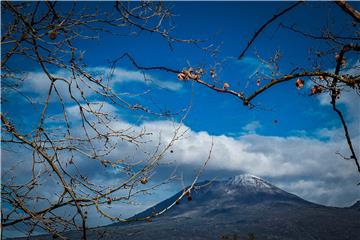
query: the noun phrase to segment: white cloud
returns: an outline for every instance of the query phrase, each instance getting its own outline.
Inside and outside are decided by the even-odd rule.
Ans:
[[[223,135],[215,136],[203,131],[196,132],[183,125],[181,131],[187,130],[185,136],[172,147],[173,153],[168,153],[162,161],[164,165],[174,169],[174,163],[181,169],[193,172],[200,168],[208,155],[212,140],[214,144],[210,162],[205,172],[209,170],[220,178],[238,173],[247,172],[268,180],[277,186],[310,201],[321,204],[333,206],[348,206],[360,199],[360,189],[356,185],[360,180],[353,162],[344,160],[334,152],[348,153],[348,148],[343,138],[333,136],[340,136],[342,129],[322,129],[317,131],[324,136],[329,136],[330,141],[321,141],[317,139],[304,136],[279,137],[275,136],[263,136],[256,134],[246,134],[236,138]],[[169,141],[178,125],[170,121],[149,121],[136,125],[119,119],[108,123],[113,130],[129,129],[130,133],[134,133],[145,130],[154,134],[144,136],[145,145],[140,148],[135,145],[125,141],[120,141],[117,147],[108,157],[114,160],[126,157],[135,162],[145,159],[157,146],[159,139],[164,143]],[[157,202],[161,201],[180,190],[179,188],[168,189],[162,188],[154,195],[141,196],[131,200],[130,204],[124,203],[113,203],[106,211],[124,217],[128,217],[153,205]],[[6,178],[3,174],[2,182],[11,177],[9,170],[14,163],[18,163],[12,172],[18,182],[28,181],[31,177],[31,152],[22,152],[19,159],[19,152],[2,151],[2,172],[10,174]],[[119,176],[100,165],[97,161],[91,161],[75,155],[77,164],[84,176],[94,183],[104,186],[109,186],[120,181]],[[54,178],[47,178],[37,190],[43,197],[52,200],[56,200],[55,192],[62,193]],[[89,211],[89,226],[109,224],[110,220],[100,217],[93,207]],[[100,102],[95,102],[90,104],[96,111],[101,110],[116,116],[116,108],[108,103]],[[73,120],[79,120],[78,106],[73,106],[65,109]],[[168,175],[159,170],[157,179],[166,179]],[[59,214],[71,211],[69,209],[60,209]],[[247,130],[255,129],[260,125],[255,123],[253,128],[248,126]],[[354,142],[360,143],[360,136],[354,137]],[[40,209],[45,207],[40,203],[36,206]],[[80,126],[73,125],[73,132]],[[152,185],[158,180],[150,180]]]
[[[113,114],[117,111],[116,107],[106,102],[98,101],[100,102],[92,102],[87,105],[88,104],[83,104],[79,105],[84,109],[84,114],[90,115],[87,113],[89,112],[99,113],[106,114]],[[67,106],[66,111],[70,119],[77,120],[81,119],[80,110],[78,105],[74,105],[69,107],[68,108]]]
[[[253,121],[247,124],[243,127],[242,126],[242,130],[243,130],[247,133],[253,134],[256,133],[256,130],[261,128],[262,126],[260,122],[258,121]]]
[[[280,137],[276,136],[263,136],[255,133],[261,126],[260,121],[253,121],[243,127],[245,134],[239,137],[229,137],[224,135],[214,136],[204,131],[200,132],[193,131],[186,126],[182,126],[182,131],[188,129],[186,135],[172,147],[173,153],[168,153],[163,160],[164,164],[175,161],[178,166],[193,170],[199,168],[207,157],[213,138],[214,146],[207,170],[219,174],[220,179],[226,173],[247,172],[268,179],[276,185],[303,198],[317,203],[335,206],[347,206],[360,199],[360,190],[356,185],[360,180],[353,161],[346,161],[336,154],[337,151],[348,157],[349,151],[343,136],[343,128],[321,128],[316,131],[316,137],[312,137],[305,134],[297,136]],[[132,124],[120,118],[115,107],[109,103],[98,101],[90,104],[94,111],[101,111],[114,115],[118,119],[109,122],[109,127],[115,130],[126,129],[131,134],[145,130],[154,134],[144,136],[143,141],[147,143],[140,148],[125,141],[120,141],[116,149],[108,157],[116,160],[125,156],[134,161],[142,160],[157,147],[159,139],[164,143],[168,142],[178,124],[170,121],[149,121],[138,124]],[[358,153],[360,144],[359,125],[359,111],[358,96],[344,91],[339,102],[347,111],[351,120],[350,125],[352,139]],[[88,178],[104,185],[112,183],[119,178],[116,174],[112,174],[94,161],[90,161],[78,157],[77,161]],[[131,81],[144,82],[144,76],[139,72],[116,69],[112,78],[113,84]],[[29,73],[27,85],[40,96],[47,92],[49,84],[43,81],[44,76],[38,73]],[[17,153],[11,154],[3,151],[2,162],[2,171],[7,172],[17,161],[31,159],[31,153],[27,159],[25,152],[20,160]],[[30,167],[31,162],[27,161],[17,165],[13,172],[24,181],[31,176]],[[124,210],[130,215],[136,211],[149,207],[145,205],[132,207],[114,205],[112,209]],[[68,106],[66,110],[70,118],[76,122],[80,117],[78,106]],[[319,98],[319,104],[328,104],[329,99],[325,95]],[[56,184],[48,182],[43,186],[49,189]],[[177,86],[171,86],[171,81],[167,89],[179,90]],[[73,123],[73,132],[77,131],[78,126]],[[156,83],[156,79],[150,76],[152,83]],[[51,191],[44,191],[44,195],[48,195]],[[63,72],[58,76],[65,76]],[[148,202],[150,206],[155,202]],[[158,171],[159,175],[164,174]],[[62,88],[66,86],[58,85]],[[160,201],[164,199],[156,199]]]
[[[208,155],[213,138],[214,144],[211,160],[207,169],[214,172],[247,172],[261,177],[273,179],[287,190],[299,195],[304,198],[320,203],[338,205],[350,204],[356,197],[360,197],[360,193],[355,197],[354,194],[358,188],[355,186],[358,180],[355,166],[352,161],[346,161],[335,153],[339,152],[345,155],[349,154],[348,147],[342,135],[342,129],[319,129],[319,134],[329,136],[328,140],[322,141],[318,139],[305,136],[291,136],[287,137],[269,136],[264,136],[256,134],[248,134],[235,138],[222,135],[218,136],[211,135],[206,132],[196,132],[183,125],[182,130],[188,129],[183,138],[172,147],[173,153],[166,155],[164,162],[176,161],[178,166],[188,166],[192,169],[200,167]],[[160,136],[164,143],[169,141],[177,125],[170,121],[159,121],[145,122],[139,125],[134,125],[121,120],[111,122],[111,128],[120,129],[130,126],[134,132],[144,129],[155,134],[146,137],[147,144],[143,146],[142,151],[151,152],[157,145]],[[135,147],[125,143],[116,149],[110,156],[117,157],[122,154],[133,155],[134,160],[138,160],[144,157],[141,151],[137,151]],[[360,136],[356,136],[352,139],[356,143],[360,141]],[[331,185],[334,178],[339,184]],[[342,199],[348,194],[349,199]]]
[[[338,104],[343,105],[347,108],[346,109],[351,116],[352,117],[356,117],[356,120],[360,120],[360,104],[357,104],[359,96],[355,89],[354,89],[347,87],[342,90],[340,94],[340,98],[337,101]],[[349,66],[349,67],[344,69],[341,73],[342,74],[348,74],[354,76],[356,76],[360,74],[360,61],[358,60],[356,61],[350,61]],[[330,94],[327,91],[326,93],[318,95],[318,100],[320,104],[321,105],[326,106],[330,106],[331,98]],[[327,71],[330,72],[335,71],[331,69]]]
[[[175,158],[179,163],[186,164],[201,164],[206,157],[208,153],[212,137],[214,138],[214,146],[212,159],[208,167],[219,170],[244,171],[260,176],[279,177],[295,177],[317,175],[329,173],[339,176],[351,175],[354,170],[352,163],[344,161],[335,154],[336,150],[347,152],[346,144],[343,142],[323,142],[314,138],[298,137],[282,137],[253,135],[244,135],[238,138],[234,138],[225,136],[212,136],[203,132],[195,132],[189,131],[188,137],[175,146]]]
[[[183,86],[179,82],[169,81],[164,81],[160,80],[146,72],[137,71],[129,70],[121,68],[116,68],[112,69],[105,67],[97,67],[93,68],[90,68],[89,71],[102,75],[106,78],[109,78],[111,84],[121,83],[128,82],[138,82],[143,83],[148,85],[152,84],[160,88],[167,89],[167,90],[176,91],[180,90]]]
[[[177,91],[181,90],[182,86],[179,82],[160,80],[154,76],[147,73],[143,73],[139,71],[128,70],[123,68],[119,68],[111,69],[107,67],[91,67],[86,70],[91,72],[95,78],[104,79],[109,81],[109,85],[113,90],[117,84],[123,83],[124,84],[134,82],[145,84],[145,85],[168,90],[173,91]],[[43,102],[48,93],[51,81],[50,81],[45,73],[40,71],[35,71],[31,72],[25,72],[15,77],[21,79],[21,87],[19,90],[27,94],[32,94],[32,98],[37,100]],[[89,81],[82,81],[80,77],[77,77],[77,80],[72,80],[72,72],[67,70],[64,69],[50,73],[55,77],[62,78],[71,84],[72,95],[77,99],[81,99],[80,88],[85,96],[90,97],[94,95],[94,89],[100,91],[101,91],[97,85]],[[69,84],[61,80],[58,80],[54,83],[63,99],[63,100],[67,101],[71,99],[69,92]],[[54,91],[53,90],[51,101],[59,101]],[[15,80],[9,77],[9,81]]]
[[[285,189],[299,195],[304,198],[320,203],[330,204],[348,204],[355,199],[354,192],[359,191],[356,186],[358,176],[353,162],[342,159],[336,152],[349,155],[348,147],[342,136],[342,129],[319,129],[319,135],[330,136],[330,140],[322,141],[318,139],[305,136],[291,136],[287,137],[271,136],[264,136],[256,134],[246,134],[236,138],[223,135],[217,136],[210,135],[206,132],[196,132],[183,125],[181,132],[187,130],[183,138],[172,147],[173,153],[167,154],[163,160],[164,163],[175,162],[180,166],[188,166],[192,169],[200,167],[208,155],[213,138],[214,144],[211,159],[207,169],[214,172],[247,172],[265,178],[273,179]],[[119,143],[117,147],[108,157],[117,159],[127,156],[134,161],[142,160],[158,146],[159,139],[165,145],[172,137],[177,124],[170,121],[150,121],[135,125],[119,119],[110,122],[108,126],[115,130],[128,129],[133,133],[145,130],[153,135],[144,135],[142,140],[146,143],[139,147],[125,141]],[[109,175],[108,172],[95,171],[96,166],[90,161],[78,159],[82,168],[85,169],[90,178],[95,178],[101,182],[111,182],[113,175]],[[101,109],[116,116],[116,108],[107,103],[98,102],[90,105],[96,109]],[[77,105],[66,109],[69,114],[69,118],[77,119],[79,115]],[[353,137],[354,142],[358,143],[360,139],[359,135]],[[11,161],[5,161],[3,167],[7,168]],[[335,178],[339,185],[330,185]],[[350,198],[336,201],[346,195]],[[249,124],[257,128],[259,123]],[[248,130],[255,129],[248,126]],[[356,196],[360,199],[360,193]]]

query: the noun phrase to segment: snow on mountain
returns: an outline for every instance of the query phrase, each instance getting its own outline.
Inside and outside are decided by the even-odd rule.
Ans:
[[[239,175],[229,178],[228,182],[227,180],[227,185],[238,186],[243,186],[255,188],[260,189],[271,189],[275,187],[264,180],[256,176],[248,174],[241,174],[243,175]]]
[[[207,239],[212,240],[237,238],[238,239],[248,239],[248,233],[254,233],[257,239],[272,240],[276,239],[281,240],[323,239],[332,240],[342,239],[347,240],[359,239],[360,233],[359,223],[360,215],[359,206],[360,202],[355,203],[352,207],[345,208],[327,207],[309,202],[297,196],[282,190],[260,178],[249,174],[245,174],[236,176],[224,181],[209,181],[196,184],[203,187],[192,190],[192,198],[190,202],[186,197],[163,215],[153,218],[151,222],[132,222],[127,224],[117,223],[103,227],[90,230],[89,239],[146,240],[156,239],[161,240],[182,240],[193,239],[198,240]],[[148,216],[169,206],[182,194],[183,190],[173,196],[134,216],[135,219]],[[69,232],[68,239],[80,239],[80,232]],[[48,235],[36,239],[50,239]]]
[[[234,193],[240,190],[240,189],[244,190],[244,189],[251,192],[260,192],[273,194],[278,193],[280,193],[285,192],[264,180],[256,176],[249,174],[241,174],[243,175],[239,175],[229,178],[228,180],[225,184],[227,193]]]

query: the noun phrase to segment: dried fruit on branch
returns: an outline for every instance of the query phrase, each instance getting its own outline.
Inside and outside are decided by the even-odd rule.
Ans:
[[[225,82],[224,81],[223,87],[224,89],[228,89],[230,87],[229,83]]]
[[[340,89],[337,88],[333,93],[336,98],[339,99],[340,97]]]
[[[341,66],[344,67],[346,66],[347,62],[345,58],[344,57],[341,61]]]
[[[215,76],[215,71],[212,67],[210,70],[210,74],[212,78],[215,78],[216,74]]]
[[[201,76],[204,72],[205,71],[201,68],[199,68],[194,71],[192,67],[188,68],[190,69],[183,69],[182,72],[177,75],[178,79],[181,80],[188,80],[193,79],[191,80],[196,80],[200,79]]]
[[[311,88],[311,93],[312,95],[317,94],[322,92],[322,87],[318,85],[316,85]]]
[[[148,178],[146,177],[142,177],[140,180],[141,183],[143,184],[147,184],[148,182]]]
[[[339,54],[336,54],[335,58],[337,62],[339,60],[340,56]]]
[[[186,76],[184,73],[179,73],[177,76],[179,80],[184,80]]]
[[[298,89],[301,89],[304,85],[304,80],[303,80],[299,78],[297,79],[295,84]]]
[[[56,30],[52,30],[49,34],[49,39],[54,40],[57,38],[57,31]]]

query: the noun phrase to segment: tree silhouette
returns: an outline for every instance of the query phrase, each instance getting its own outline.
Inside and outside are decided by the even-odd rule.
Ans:
[[[22,109],[33,109],[29,114],[21,115],[17,109],[4,108],[1,114],[2,130],[2,150],[14,151],[25,157],[16,159],[6,168],[10,171],[2,175],[2,228],[20,226],[29,237],[40,228],[57,238],[64,239],[63,232],[75,229],[82,232],[82,240],[87,238],[88,210],[95,209],[98,215],[114,221],[131,221],[110,210],[115,203],[132,205],[134,196],[145,193],[173,180],[176,176],[172,175],[157,184],[151,183],[151,178],[160,161],[173,145],[185,133],[181,127],[188,109],[173,113],[166,111],[154,111],[141,102],[142,93],[130,94],[113,89],[109,83],[110,76],[105,76],[89,70],[85,63],[86,57],[77,43],[97,39],[97,35],[108,34],[131,36],[136,31],[160,35],[171,46],[172,42],[194,43],[198,40],[175,38],[171,33],[172,28],[168,21],[173,15],[164,3],[154,2],[125,3],[117,1],[106,11],[73,2],[63,3],[47,1],[40,2],[16,2],[2,1],[1,5],[2,9],[2,56],[1,64],[2,92],[2,104],[17,100]],[[174,121],[174,128],[171,138],[158,143],[156,149],[150,152],[143,147],[149,140],[154,141],[152,133],[144,128],[111,125],[117,118],[108,110],[114,107],[136,114],[157,116]],[[125,153],[115,159],[110,156],[114,150],[125,144],[136,152],[140,152],[141,159],[136,161]],[[36,82],[45,89],[44,94],[36,98],[23,87],[30,81]],[[117,172],[117,182],[103,184],[96,181],[93,175]],[[29,65],[41,70],[36,76],[26,76]],[[96,169],[96,173],[84,168],[84,161]],[[22,165],[31,170],[26,174],[18,170]],[[55,107],[61,111],[56,116],[49,110]],[[141,219],[130,220],[151,220],[152,215]],[[147,75],[143,74],[145,82]]]
[[[258,88],[254,90],[242,89],[238,89],[230,81],[222,79],[216,78],[216,70],[212,67],[186,67],[181,70],[176,68],[161,66],[143,66],[136,62],[136,60],[128,54],[124,55],[139,69],[144,70],[155,70],[164,71],[175,74],[180,81],[191,81],[204,86],[218,93],[230,95],[238,99],[246,106],[250,108],[256,108],[255,99],[259,96],[267,93],[271,95],[271,90],[276,86],[285,84],[292,81],[299,90],[304,87],[305,81],[312,84],[308,95],[313,97],[315,96],[328,94],[331,99],[330,101],[331,107],[340,121],[344,132],[344,136],[350,152],[349,156],[344,156],[339,153],[344,159],[353,161],[357,170],[360,175],[360,166],[356,150],[342,110],[337,106],[342,93],[347,92],[352,92],[359,95],[360,83],[360,78],[358,72],[359,64],[349,65],[345,55],[355,54],[357,57],[360,50],[359,37],[357,27],[360,20],[360,13],[348,3],[344,1],[337,1],[332,3],[337,5],[343,12],[349,23],[344,29],[352,29],[346,36],[338,34],[325,26],[323,32],[317,33],[306,32],[296,28],[295,24],[290,26],[282,22],[278,24],[279,28],[286,29],[297,34],[300,38],[304,38],[316,41],[321,41],[330,46],[325,50],[321,50],[311,49],[309,57],[303,61],[314,62],[311,66],[304,67],[296,66],[289,72],[283,73],[279,68],[280,60],[282,55],[280,51],[275,51],[274,55],[268,59],[263,59],[258,51],[255,52],[256,56],[261,64],[267,66],[270,74],[266,73],[256,72],[255,81]],[[251,48],[256,43],[256,39],[265,31],[267,27],[273,24],[283,16],[291,13],[293,9],[309,3],[299,1],[292,4],[288,7],[276,13],[255,31],[253,35],[239,55],[237,60],[241,62],[243,58]],[[323,61],[328,61],[333,62],[333,68],[329,69],[324,67],[319,63]],[[245,80],[248,76],[239,76],[237,81]]]
[[[290,73],[280,73],[278,62],[281,54],[277,52],[270,60],[265,63],[273,66],[273,72],[271,77],[258,75],[258,83],[269,81],[251,93],[245,96],[244,91],[233,90],[228,87],[219,87],[213,84],[197,79],[193,79],[197,82],[209,88],[221,93],[231,94],[240,99],[245,106],[256,107],[252,103],[255,98],[260,95],[271,90],[275,86],[296,79],[295,84],[298,89],[303,88],[305,78],[312,82],[312,87],[309,95],[326,94],[330,94],[332,108],[339,118],[343,128],[346,141],[350,151],[350,156],[344,159],[353,160],[360,175],[360,166],[356,151],[355,151],[343,112],[338,108],[337,103],[340,97],[341,92],[352,91],[359,95],[360,85],[360,78],[357,70],[359,66],[348,66],[345,55],[351,53],[358,53],[360,49],[358,33],[356,27],[360,19],[360,13],[345,1],[336,1],[335,3],[344,10],[344,14],[352,18],[351,26],[354,27],[353,36],[340,36],[328,29],[322,35],[318,36],[314,34],[301,31],[292,26],[288,26],[281,23],[279,26],[286,28],[310,39],[326,41],[330,46],[326,54],[319,51],[315,51],[315,58],[334,58],[334,69],[329,70],[325,69],[319,64],[314,64],[311,69],[303,69],[296,66]],[[256,39],[267,26],[283,15],[287,13],[292,9],[304,2],[299,1],[287,8],[275,14],[255,32],[253,36],[237,59],[240,60],[254,43]]]
[[[85,63],[86,56],[77,45],[78,41],[91,41],[99,35],[116,33],[128,36],[141,32],[161,36],[171,49],[174,43],[192,44],[206,51],[197,39],[183,39],[172,35],[171,10],[166,4],[157,2],[115,2],[109,11],[88,8],[85,4],[48,2],[14,2],[2,1],[2,56],[1,63],[2,93],[1,102],[21,101],[23,109],[32,109],[30,114],[19,115],[18,109],[3,109],[1,114],[2,128],[2,147],[28,157],[15,159],[11,170],[2,179],[2,227],[22,225],[29,237],[38,229],[42,229],[56,237],[64,239],[62,232],[75,229],[82,232],[82,238],[87,239],[88,210],[93,207],[99,215],[114,221],[129,221],[108,210],[115,203],[131,204],[135,196],[154,189],[159,186],[151,183],[151,178],[160,161],[183,135],[182,124],[189,110],[187,109],[174,113],[167,111],[157,111],[142,102],[143,93],[131,94],[114,90],[109,83],[111,77],[90,71]],[[163,71],[183,82],[193,82],[219,93],[235,97],[247,107],[256,108],[255,100],[259,95],[270,94],[273,87],[291,82],[291,86],[303,90],[309,83],[310,89],[307,94],[311,97],[329,94],[331,107],[341,123],[350,153],[343,157],[352,161],[360,174],[360,167],[355,146],[343,112],[338,105],[343,93],[350,91],[359,95],[360,86],[359,65],[348,66],[347,55],[358,54],[360,50],[358,27],[360,14],[351,4],[343,1],[332,2],[349,20],[348,35],[337,34],[330,29],[320,32],[307,32],[280,21],[278,27],[297,34],[301,38],[324,42],[330,47],[325,51],[312,51],[308,61],[323,59],[333,62],[333,68],[327,70],[315,61],[311,67],[295,67],[289,72],[281,72],[279,67],[281,54],[278,50],[268,59],[263,59],[259,52],[255,52],[258,60],[269,68],[270,74],[258,72],[255,76],[256,89],[238,89],[232,81],[218,78],[218,69],[213,66],[164,66],[144,66],[124,49],[122,55],[112,62],[113,66],[121,60],[127,60],[142,73],[146,82],[148,71]],[[116,120],[109,110],[111,106],[136,114],[159,116],[174,120],[175,127],[171,138],[164,144],[160,142],[152,153],[142,149],[153,133],[144,129],[134,129],[128,126],[114,127],[110,124]],[[301,1],[293,3],[277,12],[255,31],[253,35],[236,56],[240,62],[256,44],[257,40],[267,28],[307,3]],[[99,172],[116,171],[119,175],[119,182],[104,185],[89,178],[88,174],[81,164],[84,159],[91,161]],[[23,73],[28,71],[29,65],[41,70],[41,75],[31,76],[31,80],[44,81],[45,93],[40,99],[36,99],[22,88],[30,79]],[[135,163],[125,152],[115,160],[108,156],[123,143],[142,153],[143,159]],[[192,199],[190,193],[203,169],[201,167],[189,188],[170,206],[141,220],[148,220],[167,211],[185,197]],[[28,176],[19,176],[17,170],[23,165],[30,170]],[[54,116],[49,109],[55,104],[61,113]],[[69,114],[70,103],[73,107],[73,115],[78,119],[76,124]],[[208,156],[204,163],[204,167],[210,159],[212,145]],[[51,199],[45,188],[51,186]],[[169,182],[175,176],[171,176],[161,184]],[[255,234],[249,234],[249,239],[255,239]],[[236,76],[241,79],[245,76]]]

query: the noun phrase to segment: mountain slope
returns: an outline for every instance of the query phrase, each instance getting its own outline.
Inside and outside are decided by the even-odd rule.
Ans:
[[[90,230],[89,239],[123,239],[140,240],[161,239],[165,240],[176,239],[248,239],[248,234],[253,233],[257,239],[324,239],[328,240],[343,239],[360,239],[360,213],[358,203],[346,208],[327,207],[309,202],[297,196],[284,191],[257,177],[250,175],[239,175],[224,181],[205,182],[198,185],[206,185],[199,189],[194,189],[192,193],[192,201],[188,201],[186,197],[181,200],[180,204],[176,205],[164,214],[158,217],[154,218],[152,222],[135,222],[127,224],[115,224]],[[154,211],[158,211],[174,202],[182,192],[179,192],[172,197],[139,214],[135,215],[134,218],[149,216]],[[79,239],[80,234],[70,233],[66,235],[72,239]],[[35,238],[39,240],[48,238]]]
[[[226,181],[214,181],[206,187],[192,191],[192,202],[183,197],[180,203],[161,216],[153,219],[151,223],[143,222],[125,225],[114,224],[100,230],[106,230],[106,239],[230,239],[234,239],[234,235],[241,239],[247,239],[248,233],[254,233],[257,239],[359,239],[360,233],[360,213],[355,207],[347,208],[335,208],[323,206],[306,201],[297,196],[284,191],[257,177],[250,175],[240,175],[231,178]],[[153,211],[158,211],[175,201],[182,192],[180,192],[172,197],[133,217],[150,216]],[[206,181],[198,185],[207,185]]]
[[[225,181],[216,181],[199,183],[198,185],[204,185],[205,187],[198,189],[194,189],[192,193],[192,201],[189,202],[186,197],[181,200],[180,204],[171,209],[161,217],[179,217],[193,215],[193,217],[203,217],[214,216],[230,213],[235,210],[242,210],[238,209],[242,205],[252,205],[264,202],[272,202],[293,204],[298,205],[310,203],[292,194],[286,192],[255,176],[246,174],[233,177]],[[159,211],[170,205],[172,203],[183,193],[181,191],[170,198],[141,213],[137,214],[132,218],[139,218],[149,216],[155,211]]]
[[[214,181],[206,187],[192,191],[192,201],[183,198],[179,205],[175,206],[163,215],[154,219],[151,223],[143,222],[126,226],[116,225],[111,225],[106,229],[109,234],[108,239],[220,239],[234,239],[234,235],[241,239],[247,239],[248,233],[254,233],[257,239],[360,239],[360,212],[352,208],[336,208],[323,206],[309,202],[297,196],[284,191],[257,177],[250,175],[240,175],[231,178],[226,181]],[[149,216],[153,211],[159,211],[176,200],[180,193],[133,217]],[[111,232],[117,233],[115,238]],[[205,182],[198,185],[206,185]]]

